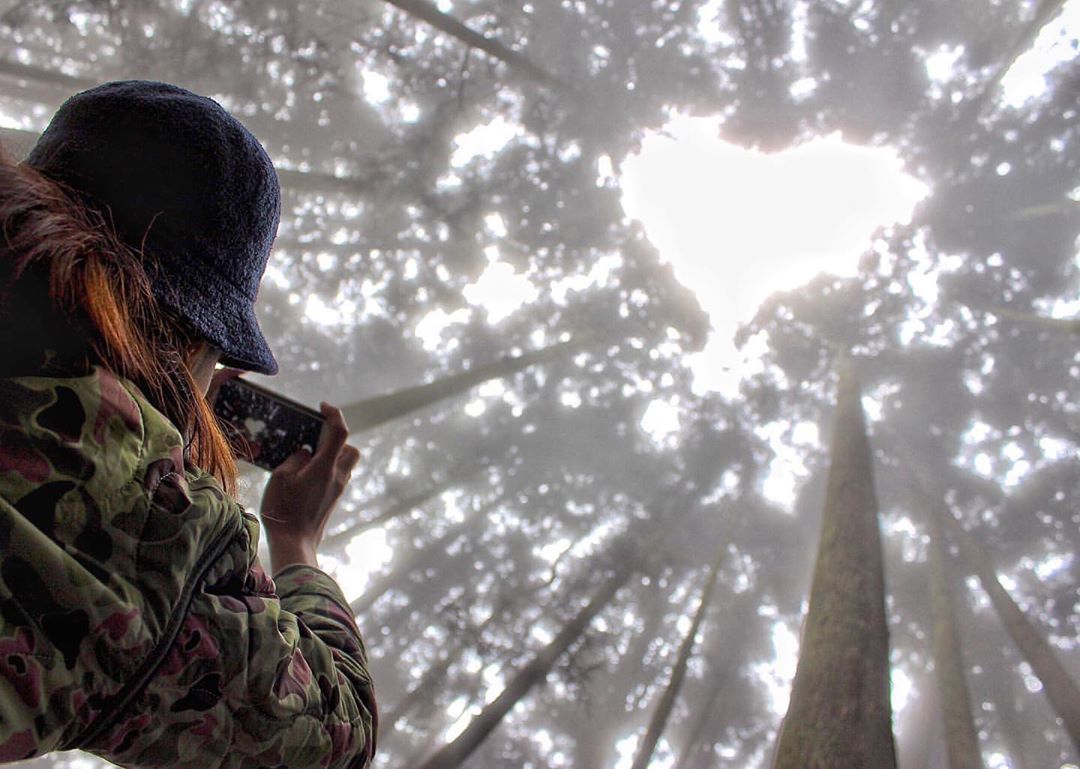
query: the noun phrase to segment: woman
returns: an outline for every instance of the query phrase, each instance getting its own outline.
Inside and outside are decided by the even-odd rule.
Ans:
[[[377,715],[364,647],[340,588],[317,565],[315,553],[327,520],[358,459],[339,410],[323,404],[326,426],[314,454],[296,453],[272,474],[261,505],[274,579],[267,576],[256,557],[259,523],[230,496],[236,472],[233,456],[205,399],[217,362],[268,374],[278,369],[255,318],[254,301],[278,223],[281,196],[270,159],[249,132],[212,100],[160,82],[125,81],[93,88],[65,102],[23,165],[0,162],[0,606],[0,763],[78,747],[131,767],[364,767],[372,760]]]

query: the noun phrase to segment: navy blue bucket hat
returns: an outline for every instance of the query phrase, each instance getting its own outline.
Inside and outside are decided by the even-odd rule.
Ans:
[[[71,97],[64,103],[24,162],[79,194],[85,202],[103,212],[124,242],[143,254],[155,296],[222,352],[223,364],[272,375],[278,367],[256,319],[254,305],[280,218],[280,187],[269,155],[249,131],[215,101],[173,85],[146,81],[122,81],[104,84]]]

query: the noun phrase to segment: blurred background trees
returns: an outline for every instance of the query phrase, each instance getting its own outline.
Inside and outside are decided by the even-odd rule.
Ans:
[[[1018,105],[1005,98],[1003,78],[1075,1],[641,0],[10,0],[0,4],[0,114],[5,148],[18,157],[67,95],[107,79],[163,79],[215,97],[247,123],[275,157],[285,190],[284,219],[260,298],[260,316],[283,368],[273,386],[301,399],[349,403],[363,468],[330,529],[323,565],[341,581],[368,639],[383,714],[379,767],[770,767],[785,714],[822,530],[836,506],[825,494],[841,351],[861,383],[881,533],[885,615],[897,764],[902,769],[1076,767],[1080,544],[1076,338],[1080,65],[1074,56],[1047,68],[1044,89]],[[908,223],[882,226],[866,245],[855,277],[824,276],[770,297],[737,333],[759,364],[732,396],[696,388],[688,359],[707,343],[711,324],[698,299],[717,287],[685,284],[622,207],[619,167],[677,114],[714,116],[724,140],[776,152],[837,131],[850,143],[892,147],[929,192]],[[513,276],[522,299],[502,310],[476,289],[491,275]],[[769,475],[792,462],[806,468],[789,501],[765,492]],[[643,417],[660,401],[679,419],[664,437],[642,428]],[[95,766],[95,759],[72,752],[34,765]],[[264,476],[251,469],[243,481],[245,501],[255,506]],[[804,724],[794,707],[782,733]],[[833,456],[863,481],[869,474]]]

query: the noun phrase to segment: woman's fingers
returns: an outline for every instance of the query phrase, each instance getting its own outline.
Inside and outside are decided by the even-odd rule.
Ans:
[[[356,447],[349,445],[345,445],[339,453],[336,461],[336,465],[338,469],[346,473],[350,473],[359,461],[360,457],[360,452]]]
[[[319,408],[325,419],[324,424],[320,433],[315,453],[310,466],[313,471],[324,471],[332,469],[336,464],[337,458],[348,437],[348,429],[341,411],[324,401]]]
[[[299,542],[315,550],[322,539],[325,527],[334,506],[343,493],[361,456],[357,448],[347,444],[348,429],[341,411],[324,402],[320,409],[325,419],[314,454],[304,451],[296,452],[272,473],[263,496],[262,509],[272,553],[274,543]]]

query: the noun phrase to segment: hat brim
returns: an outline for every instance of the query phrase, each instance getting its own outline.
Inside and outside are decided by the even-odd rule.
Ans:
[[[216,344],[222,351],[221,363],[225,365],[267,375],[274,375],[278,373],[278,364],[259,325],[254,309],[249,305],[244,305],[243,331],[239,340],[228,339]]]
[[[179,313],[194,330],[221,351],[221,364],[257,373],[272,375],[278,373],[278,364],[261,329],[254,308],[254,299],[246,296],[234,286],[219,276],[208,265],[188,264],[183,271],[187,284],[183,293],[189,297],[197,296],[199,300],[185,302],[178,293],[165,293],[158,290],[163,281],[153,281],[159,300]]]

